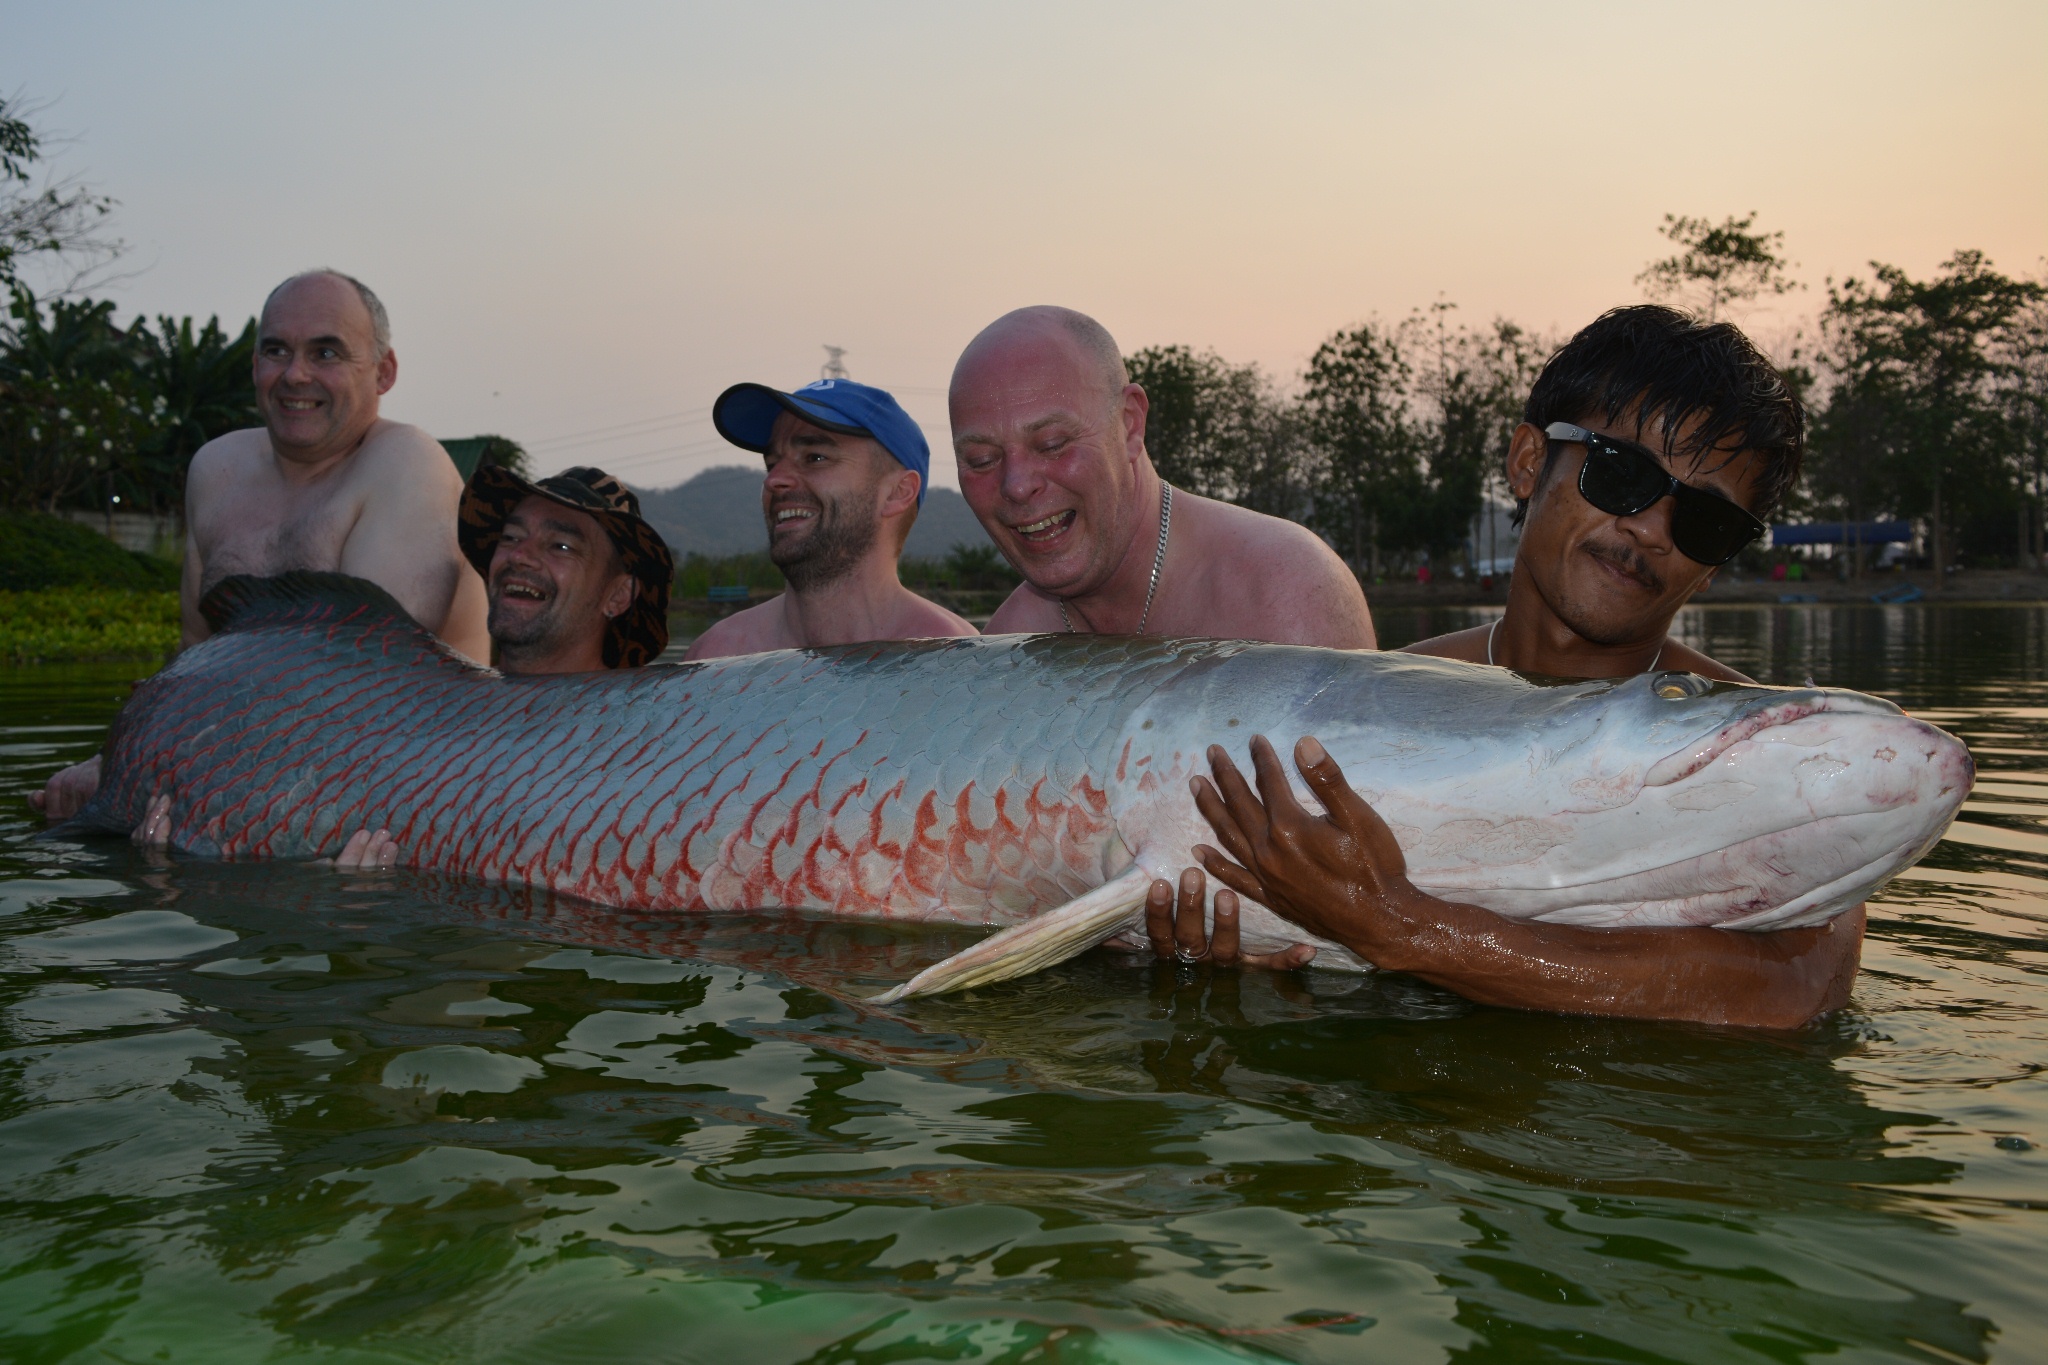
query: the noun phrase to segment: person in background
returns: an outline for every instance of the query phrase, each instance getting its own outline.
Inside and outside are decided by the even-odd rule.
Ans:
[[[459,539],[463,554],[484,578],[488,591],[488,630],[499,668],[507,674],[548,674],[639,667],[658,657],[669,643],[667,612],[674,571],[671,552],[656,530],[640,516],[637,496],[619,480],[599,469],[580,466],[532,483],[502,468],[486,467],[476,472],[464,494],[459,510]]]
[[[1000,317],[971,341],[955,365],[949,401],[961,490],[994,543],[1025,580],[989,620],[987,632],[1087,632],[1222,637],[1345,648],[1375,647],[1372,619],[1356,577],[1327,545],[1300,525],[1169,487],[1155,470],[1144,446],[1148,396],[1130,378],[1116,342],[1098,322],[1071,309],[1031,306]]]
[[[455,514],[463,485],[445,451],[421,429],[380,417],[380,402],[399,374],[386,310],[373,291],[351,276],[323,268],[292,276],[272,290],[261,311],[251,376],[264,426],[236,431],[209,442],[193,456],[186,487],[187,530],[180,595],[182,648],[207,638],[199,600],[221,579],[234,574],[269,576],[292,570],[336,571],[365,578],[385,589],[421,624],[463,653],[482,660],[488,651],[484,584],[465,563],[456,543]],[[100,760],[97,756],[55,774],[30,802],[51,821],[66,819],[82,808],[98,787]]]
[[[785,593],[716,623],[693,643],[685,658],[696,660],[773,650],[884,640],[975,635],[971,623],[903,587],[898,574],[900,554],[926,494],[930,458],[923,432],[886,391],[845,379],[824,379],[789,393],[751,382],[730,387],[714,403],[713,424],[729,442],[764,456],[763,510],[771,557],[788,582]]]

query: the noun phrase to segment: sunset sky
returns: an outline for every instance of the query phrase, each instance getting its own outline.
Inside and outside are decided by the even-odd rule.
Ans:
[[[1759,212],[1814,287],[1750,322],[1771,343],[1816,306],[1823,281],[1884,259],[1922,275],[1965,246],[2013,273],[2040,273],[2048,256],[2048,5],[1765,2],[1761,4],[1308,4],[198,5],[0,4],[0,89],[50,104],[38,121],[67,138],[55,161],[116,198],[131,274],[106,291],[128,309],[244,319],[284,274],[321,263],[360,274],[389,304],[402,373],[384,411],[446,437],[497,430],[529,445],[543,471],[592,460],[648,486],[747,456],[719,443],[707,420],[712,397],[739,379],[793,386],[817,376],[825,342],[845,347],[853,377],[894,388],[934,443],[937,481],[954,484],[942,395],[955,354],[976,329],[1012,306],[1053,301],[1094,313],[1126,348],[1187,342],[1290,378],[1332,329],[1449,299],[1475,324],[1497,314],[1556,332],[1639,295],[1633,277],[1662,249],[1661,216]]]

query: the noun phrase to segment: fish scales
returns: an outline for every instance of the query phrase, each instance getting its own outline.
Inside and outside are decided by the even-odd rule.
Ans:
[[[159,791],[171,794],[174,847],[226,858],[331,856],[355,829],[389,827],[407,865],[542,888],[647,913],[791,908],[1013,927],[917,980],[936,990],[1042,965],[1131,926],[1148,877],[1175,873],[1209,834],[1186,790],[1210,742],[1224,742],[1242,764],[1250,735],[1319,736],[1394,830],[1418,887],[1514,916],[1599,925],[1711,924],[1754,929],[1817,923],[1857,902],[1933,845],[1969,789],[1972,768],[1962,745],[1883,701],[1838,691],[1717,686],[1683,673],[1560,685],[1452,661],[1221,641],[1042,636],[874,644],[563,677],[505,677],[452,655],[372,586],[332,574],[227,580],[204,604],[219,633],[140,686],[111,733],[103,785],[82,822],[126,831]],[[1254,949],[1305,937],[1255,904],[1242,921]],[[1319,961],[1349,962],[1333,944]]]
[[[180,849],[227,858],[331,855],[354,828],[389,827],[415,865],[659,911],[810,906],[848,913],[988,922],[1067,901],[1128,859],[1107,819],[1107,794],[1086,778],[1140,694],[1077,714],[1065,690],[1016,662],[975,669],[971,688],[953,657],[961,650],[1009,654],[976,642],[826,655],[786,654],[562,680],[501,678],[434,649],[407,620],[389,615],[350,631],[358,613],[313,600],[285,621],[224,634],[181,657],[143,687],[117,727],[103,817],[130,824],[157,788],[175,795],[173,840]],[[1188,651],[1105,642],[1096,653],[1121,675],[1173,673],[1193,662]],[[1058,743],[1011,749],[1018,734],[1058,734]],[[1082,777],[1059,783],[1054,767]]]

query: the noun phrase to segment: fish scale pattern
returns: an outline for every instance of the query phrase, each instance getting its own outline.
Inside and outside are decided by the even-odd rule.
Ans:
[[[158,790],[172,795],[174,847],[229,859],[332,855],[355,829],[389,827],[411,866],[552,889],[604,904],[657,911],[812,907],[847,914],[1007,924],[1064,902],[1120,871],[1131,859],[1115,827],[1109,791],[1132,713],[1163,683],[1221,652],[1205,642],[1045,637],[905,643],[798,652],[573,677],[506,678],[450,654],[370,585],[328,574],[228,582],[208,602],[224,629],[138,689],[111,736],[106,782],[86,818],[108,829],[132,828]]]

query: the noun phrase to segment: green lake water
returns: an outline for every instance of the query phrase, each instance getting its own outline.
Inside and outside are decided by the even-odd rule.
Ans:
[[[1887,695],[1970,742],[1981,779],[1954,837],[1873,903],[1864,969],[1848,1011],[1795,1036],[1540,1016],[1476,1007],[1412,980],[1321,973],[1185,975],[1105,952],[975,995],[879,1011],[862,997],[972,939],[965,933],[730,915],[657,923],[539,895],[406,873],[351,877],[312,867],[147,860],[120,842],[38,842],[21,794],[57,765],[94,751],[136,668],[0,672],[0,1361],[324,1361],[1059,1362],[1072,1361],[2048,1361],[2048,608],[1701,608],[1681,618],[1685,639],[1770,682],[1818,679]],[[1389,643],[1482,619],[1480,613],[1386,612]]]

